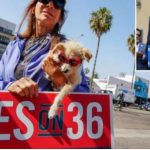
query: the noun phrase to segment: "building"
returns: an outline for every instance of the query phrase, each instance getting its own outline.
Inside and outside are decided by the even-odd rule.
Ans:
[[[93,92],[94,90],[97,94],[98,93],[102,90],[106,90],[107,86],[107,79],[93,79]]]
[[[118,77],[108,76],[108,78],[102,79],[93,79],[94,84],[93,82],[94,91],[95,90],[107,90],[108,86],[108,85],[112,85],[123,86],[128,88],[132,88],[131,87],[132,76],[128,75],[123,76],[125,77]]]
[[[137,29],[138,28],[142,30],[143,39],[143,42],[146,43],[147,41],[147,37],[149,25],[150,15],[150,11],[149,7],[150,5],[150,1],[148,0],[136,0],[136,9],[137,7],[136,12],[136,14],[137,18],[136,16],[137,22],[136,20],[137,25]]]
[[[0,18],[0,59],[9,42],[12,38],[14,35],[14,33],[16,25],[15,24]]]
[[[112,92],[115,96],[116,94],[118,90],[118,89],[122,87],[122,88],[127,89],[130,91],[134,90],[131,88],[132,80],[132,76],[130,75],[126,75],[123,77],[116,77],[110,76],[106,79],[96,79],[92,80],[94,81],[93,87],[93,91],[95,91],[95,93],[99,93],[103,90],[105,90],[112,91]],[[134,84],[133,85],[135,93],[136,101],[137,103],[142,104],[140,103],[145,103],[149,97],[149,93],[148,95],[150,88],[149,90],[150,83],[149,85],[149,80],[147,80],[138,76],[135,76],[134,80]]]
[[[135,95],[137,99],[140,103],[145,103],[143,102],[147,101],[148,97],[149,87],[149,80],[147,80],[138,76],[136,76],[134,84],[135,94]]]

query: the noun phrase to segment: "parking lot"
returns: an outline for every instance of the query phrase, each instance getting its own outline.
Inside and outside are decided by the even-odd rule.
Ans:
[[[122,111],[117,110],[115,111],[114,112],[114,131],[115,143],[114,148],[119,149],[145,149],[150,148],[150,141],[149,143],[150,135],[150,111],[141,110],[137,108],[133,107],[123,107]]]

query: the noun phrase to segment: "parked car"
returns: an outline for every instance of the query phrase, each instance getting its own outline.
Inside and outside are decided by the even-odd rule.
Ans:
[[[150,103],[148,102],[149,103],[145,106],[145,110],[149,111],[150,109]]]
[[[145,104],[141,104],[143,105],[139,105],[139,109],[143,110],[144,108],[145,110]]]
[[[142,110],[150,110],[150,102],[146,102],[145,104],[139,105],[139,108]]]
[[[102,93],[113,94],[113,92],[109,90],[100,90],[99,93]]]

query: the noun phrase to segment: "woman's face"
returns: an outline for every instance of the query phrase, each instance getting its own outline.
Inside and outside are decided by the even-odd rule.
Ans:
[[[35,16],[37,23],[39,23],[44,27],[50,30],[51,31],[52,31],[54,27],[59,21],[61,13],[61,9],[59,9],[55,8],[53,3],[52,1],[47,4],[44,4],[40,2],[37,2],[36,6],[35,7]]]
[[[141,35],[140,31],[136,30],[136,41],[138,44],[141,40]]]

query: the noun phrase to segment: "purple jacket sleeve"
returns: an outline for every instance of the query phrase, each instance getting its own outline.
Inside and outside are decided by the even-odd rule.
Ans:
[[[13,83],[10,81],[8,81],[4,79],[5,71],[6,66],[9,58],[9,54],[10,56],[9,52],[12,47],[12,45],[14,41],[11,41],[8,45],[2,56],[1,60],[0,61],[0,90],[6,90],[9,85]]]
[[[82,80],[81,84],[76,87],[74,91],[75,92],[87,92],[85,93],[90,92],[90,87],[89,89],[88,83],[86,79],[86,77],[83,71],[83,68],[81,72]]]

